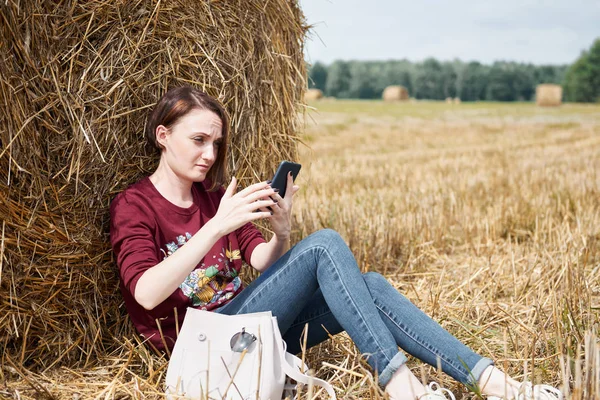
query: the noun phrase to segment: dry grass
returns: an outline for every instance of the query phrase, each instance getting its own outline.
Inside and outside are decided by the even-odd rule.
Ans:
[[[484,355],[489,356],[517,378],[563,386],[566,382],[573,399],[594,399],[600,396],[598,327],[600,256],[600,107],[563,105],[560,109],[540,109],[531,104],[463,104],[459,108],[439,102],[393,105],[376,102],[318,102],[319,113],[312,113],[303,138],[310,148],[301,148],[303,168],[298,181],[302,187],[295,204],[296,240],[324,226],[339,230],[351,246],[363,269],[383,272],[398,289],[460,339]],[[166,361],[150,353],[124,330],[122,346],[87,369],[56,369],[37,374],[9,365],[2,366],[6,397],[67,399],[160,398],[160,385],[166,372]],[[368,368],[344,333],[308,351],[308,363],[335,386],[341,399],[383,399]],[[438,371],[411,360],[411,366],[418,375],[441,382],[463,398],[475,397]]]
[[[336,229],[346,238],[364,270],[384,272],[398,289],[468,345],[494,360],[517,378],[560,385],[566,382],[576,398],[597,399],[599,382],[597,326],[600,301],[600,175],[600,107],[565,106],[563,111],[540,111],[530,104],[505,105],[465,104],[459,109],[439,103],[387,107],[378,102],[339,102],[317,106],[321,111],[312,115],[316,123],[308,126],[306,138],[311,150],[305,148],[301,156],[304,166],[300,182],[303,188],[295,205],[300,237],[324,226]],[[459,392],[465,390],[431,368],[427,374]],[[588,387],[579,381],[588,379]]]

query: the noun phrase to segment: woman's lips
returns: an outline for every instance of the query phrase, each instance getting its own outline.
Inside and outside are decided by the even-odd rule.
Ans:
[[[207,165],[199,164],[195,165],[201,168],[201,169],[208,170],[209,168],[209,166]]]

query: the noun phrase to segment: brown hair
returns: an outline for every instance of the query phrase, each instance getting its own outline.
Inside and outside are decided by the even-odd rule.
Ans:
[[[157,103],[149,117],[146,125],[145,134],[149,145],[160,153],[162,152],[162,147],[158,142],[156,136],[156,130],[158,126],[162,125],[169,129],[173,126],[183,117],[193,110],[197,109],[202,110],[207,110],[213,112],[221,119],[222,125],[222,143],[219,148],[216,159],[213,165],[210,169],[206,177],[209,181],[211,185],[209,190],[213,191],[222,185],[225,180],[226,172],[226,165],[227,147],[229,128],[229,123],[227,114],[224,108],[217,100],[200,90],[190,86],[183,86],[168,90]]]

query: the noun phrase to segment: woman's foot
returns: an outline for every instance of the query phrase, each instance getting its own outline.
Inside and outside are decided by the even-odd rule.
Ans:
[[[564,396],[560,390],[549,385],[534,385],[530,382],[522,382],[518,388],[513,388],[513,393],[506,396],[487,396],[487,400],[500,400],[504,399],[525,400],[563,400]]]
[[[389,394],[390,400],[412,400],[417,399],[421,396],[427,394],[426,388],[410,370],[404,363],[396,371],[386,386],[385,391]]]
[[[513,394],[515,389],[518,389],[520,383],[509,376],[491,364],[484,371],[481,375],[478,382],[478,386],[484,396],[492,396],[492,398],[503,398]]]
[[[437,383],[433,382],[426,386],[424,386],[405,364],[396,371],[386,386],[385,390],[388,394],[391,400],[449,400],[447,399],[455,400],[454,395],[448,390],[440,387]]]
[[[482,374],[478,382],[482,394],[486,396],[488,400],[498,400],[502,399],[513,400],[561,400],[564,398],[561,392],[557,389],[548,385],[533,385],[529,382],[521,383],[511,378],[506,374],[494,366],[489,366]]]

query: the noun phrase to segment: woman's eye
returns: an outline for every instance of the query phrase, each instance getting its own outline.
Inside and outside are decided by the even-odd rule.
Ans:
[[[195,141],[199,143],[205,142],[204,141],[204,139],[200,137],[196,138],[194,138],[194,142]]]

